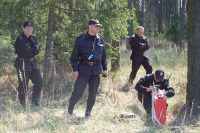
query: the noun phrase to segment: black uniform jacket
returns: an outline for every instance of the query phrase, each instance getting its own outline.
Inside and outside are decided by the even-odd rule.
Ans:
[[[135,87],[135,88],[138,92],[142,93],[146,92],[147,88],[149,88],[150,84],[151,86],[155,85],[159,85],[161,87],[158,87],[162,90],[164,89],[166,91],[166,95],[167,97],[171,97],[174,96],[175,93],[173,88],[168,86],[170,85],[169,84],[167,79],[162,80],[164,81],[159,82],[155,82],[154,79],[154,74],[147,74],[145,77],[140,79],[137,83]],[[152,92],[147,92],[150,93]]]
[[[102,72],[102,70],[107,70],[107,66],[106,51],[104,45],[104,41],[102,36],[97,34],[93,42],[91,40],[89,35],[88,32],[76,38],[74,46],[70,59],[71,65],[73,69],[73,71],[79,71],[79,73],[81,73],[89,75],[100,75]],[[91,62],[94,64],[89,65],[89,62]]]
[[[17,55],[17,57],[14,64],[15,68],[19,69],[23,67],[23,61],[25,64],[25,70],[29,71],[33,71],[31,70],[34,69],[38,68],[38,66],[36,61],[37,60],[33,58],[39,53],[39,47],[37,46],[37,42],[35,37],[33,36],[29,36],[29,38],[22,33],[16,40],[15,45],[14,43],[15,52]]]
[[[142,36],[140,37],[136,34],[134,35],[130,38],[130,43],[132,51],[132,54],[130,58],[131,60],[136,61],[142,62],[143,60],[143,56],[145,51],[147,51],[150,47],[147,40],[145,36]]]

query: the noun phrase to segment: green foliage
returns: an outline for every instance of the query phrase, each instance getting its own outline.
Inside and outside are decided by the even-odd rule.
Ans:
[[[0,56],[1,54],[0,59],[0,68],[6,64],[10,64],[12,65],[14,61],[15,54],[14,53],[14,49],[12,45],[11,46],[9,40],[8,42],[9,38],[7,37],[1,37],[0,40],[1,44],[0,42]]]
[[[178,43],[179,35],[180,23],[177,21],[173,21],[169,26],[169,27],[166,32],[165,37],[171,41],[175,42],[173,43]]]
[[[48,25],[48,13],[50,8],[53,8],[55,15],[54,19],[55,25],[53,37],[52,58],[60,61],[64,63],[69,64],[69,57],[71,53],[73,46],[75,38],[86,31],[88,21],[92,18],[98,19],[103,25],[101,33],[104,37],[106,44],[110,46],[111,49],[108,49],[108,57],[114,59],[119,52],[120,54],[120,48],[113,48],[112,43],[114,41],[120,41],[127,37],[127,26],[128,28],[127,20],[133,19],[134,24],[137,25],[137,20],[135,10],[129,11],[127,8],[127,1],[121,0],[115,1],[117,0],[94,0],[96,1],[88,0],[76,0],[72,1],[68,0],[66,1],[56,2],[52,0],[35,1],[27,0],[28,1],[19,0],[15,1],[13,0],[5,1],[7,0],[2,0],[0,7],[2,9],[0,12],[1,17],[0,20],[0,26],[3,27],[0,31],[0,36],[10,36],[6,39],[8,39],[11,47],[13,45],[16,38],[22,30],[22,24],[26,21],[34,21],[34,34],[36,37],[41,50],[40,55],[37,57],[42,65],[44,57],[46,42],[46,37]],[[14,58],[15,56],[9,57]]]
[[[102,33],[104,37],[106,44],[108,44],[110,48],[109,50],[108,48],[108,56],[110,59],[114,59],[120,52],[120,48],[117,47],[112,45],[113,41],[122,42],[120,41],[128,35],[127,31],[128,25],[127,21],[134,18],[135,15],[134,10],[130,11],[127,9],[127,5],[128,5],[127,1],[121,0],[115,1],[117,0],[106,0],[101,3],[99,12],[97,17],[103,25]],[[136,20],[133,22],[136,23]]]
[[[138,19],[136,15],[136,9],[134,7],[131,12],[130,10],[131,15],[131,19],[133,19],[133,26],[134,26],[133,28],[134,32],[139,25],[138,20]]]
[[[101,10],[100,10],[98,15],[99,19],[104,26],[103,25],[104,30],[103,32],[106,40],[109,42],[113,41],[111,40],[119,41],[123,38],[121,37],[126,37],[127,35],[127,26],[128,28],[127,20],[131,19],[130,18],[130,13],[127,8],[127,1],[122,0],[114,1],[116,0],[107,1],[103,1],[103,2],[101,6]]]

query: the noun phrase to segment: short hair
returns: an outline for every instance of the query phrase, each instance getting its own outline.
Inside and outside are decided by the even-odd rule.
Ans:
[[[144,31],[144,27],[142,26],[138,26],[136,29],[136,30],[143,29]]]

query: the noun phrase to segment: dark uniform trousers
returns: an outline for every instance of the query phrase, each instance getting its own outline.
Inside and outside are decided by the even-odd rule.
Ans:
[[[69,105],[68,112],[69,114],[73,114],[73,110],[75,105],[81,97],[82,96],[85,89],[88,83],[89,87],[89,95],[87,100],[87,104],[86,113],[89,112],[91,112],[92,108],[93,107],[95,103],[97,90],[99,86],[100,80],[100,79],[99,75],[90,75],[79,73],[78,79],[75,82],[74,88],[70,99],[69,101]]]
[[[150,115],[151,113],[152,99],[151,93],[149,92],[144,92],[143,94],[142,92],[143,99],[142,97],[143,101],[142,104],[143,102],[143,106],[147,114]],[[140,102],[141,102],[141,101],[140,100]]]
[[[18,95],[20,102],[20,104],[24,105],[26,100],[25,99],[28,88],[28,83],[30,79],[34,85],[33,84],[32,100],[33,103],[38,102],[39,102],[39,99],[41,94],[42,86],[42,77],[39,69],[32,69],[32,71],[27,71],[20,68],[21,69],[17,69],[18,75],[19,86],[18,87]]]
[[[148,58],[144,56],[143,57],[143,61],[142,62],[140,61],[134,60],[133,58],[132,63],[132,70],[129,77],[129,81],[128,82],[132,84],[134,79],[135,79],[137,72],[141,65],[143,66],[146,71],[146,74],[151,74],[152,72],[152,67]]]

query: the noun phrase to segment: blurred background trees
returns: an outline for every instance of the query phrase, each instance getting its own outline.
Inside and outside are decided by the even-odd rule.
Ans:
[[[25,0],[2,0],[0,7],[0,40],[2,40],[0,44],[1,60],[1,66],[5,63],[13,62],[14,57],[12,44],[13,45],[16,38],[22,30],[22,25],[24,21],[34,21],[34,34],[37,38],[42,51],[39,57],[40,63],[43,67],[44,79],[49,78],[50,62],[57,59],[62,64],[69,67],[69,58],[75,38],[86,31],[87,27],[87,22],[92,18],[98,19],[103,25],[101,32],[105,39],[107,46],[109,59],[111,60],[111,70],[116,72],[120,67],[119,63],[120,61],[120,46],[127,44],[127,49],[129,46],[129,42],[128,38],[134,33],[134,29],[139,25],[145,26],[145,34],[152,38],[164,38],[182,48],[185,48],[185,12],[186,0],[177,0],[173,1],[167,0],[129,0],[125,1],[121,0]]]

